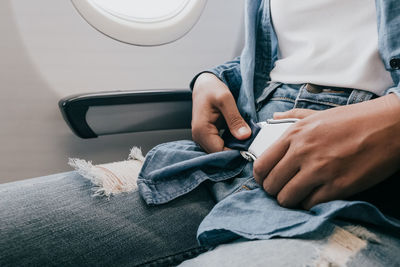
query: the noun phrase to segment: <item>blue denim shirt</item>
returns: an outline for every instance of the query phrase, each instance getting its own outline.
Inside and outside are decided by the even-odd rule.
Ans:
[[[269,196],[256,184],[252,175],[252,164],[243,159],[238,151],[226,151],[210,154],[205,153],[198,145],[191,141],[179,141],[159,145],[149,152],[139,175],[138,184],[141,195],[148,204],[153,205],[165,203],[189,192],[206,180],[211,181],[211,189],[219,202],[199,226],[198,239],[201,244],[212,245],[227,242],[239,236],[251,239],[257,238],[262,239],[278,236],[292,237],[316,230],[330,219],[339,217],[358,220],[400,230],[400,222],[385,216],[375,207],[367,202],[353,201],[333,201],[315,206],[310,211],[286,209],[279,206],[274,198]],[[274,111],[284,111],[295,107],[321,109],[368,100],[372,97],[369,93],[358,90],[346,90],[342,93],[333,95],[327,94],[317,95],[308,93],[301,85],[284,85],[270,82],[269,74],[277,58],[278,44],[272,27],[268,0],[247,0],[245,7],[245,46],[240,57],[209,70],[226,83],[237,100],[238,107],[242,115],[247,119],[258,121],[271,118]],[[391,72],[395,86],[387,89],[386,93],[395,93],[400,96],[400,5],[396,5],[396,0],[377,0],[378,31],[380,53],[386,69]],[[266,99],[277,100],[265,103]]]
[[[273,28],[270,13],[270,0],[247,0],[245,7],[245,46],[240,57],[234,59],[214,68],[207,70],[214,74],[227,84],[238,101],[238,106],[242,115],[249,118],[256,118],[254,99],[260,95],[270,79],[270,73],[278,56],[278,43],[276,35]],[[395,86],[386,90],[386,94],[391,93],[396,93],[400,98],[400,3],[396,0],[376,0],[378,39],[379,51],[385,67],[391,74]],[[192,88],[195,80],[193,79],[191,85]]]

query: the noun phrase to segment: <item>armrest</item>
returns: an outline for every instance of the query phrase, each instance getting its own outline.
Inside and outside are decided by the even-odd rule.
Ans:
[[[82,138],[93,138],[104,135],[133,132],[140,132],[157,130],[178,129],[189,129],[191,124],[192,94],[190,90],[149,90],[144,91],[118,91],[76,95],[64,98],[59,101],[59,107],[65,120],[73,132],[78,136]]]

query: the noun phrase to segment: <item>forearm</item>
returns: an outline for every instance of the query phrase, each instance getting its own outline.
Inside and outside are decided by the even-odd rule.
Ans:
[[[355,115],[359,114],[360,119],[354,122],[354,125],[348,125],[351,127],[357,127],[357,123],[361,125],[358,127],[370,127],[372,126],[367,122],[368,118],[375,122],[373,129],[365,129],[366,131],[368,130],[370,136],[371,142],[382,143],[383,145],[386,141],[381,139],[389,137],[390,141],[388,144],[393,152],[393,158],[400,158],[400,98],[395,94],[389,94],[379,98],[359,104],[355,110],[354,108]],[[363,128],[359,130],[363,130]]]

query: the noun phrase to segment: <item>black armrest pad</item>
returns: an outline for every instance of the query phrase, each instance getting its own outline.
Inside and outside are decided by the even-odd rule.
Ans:
[[[135,91],[121,91],[105,92],[86,94],[75,95],[64,98],[59,101],[59,107],[65,120],[73,132],[81,138],[93,138],[99,135],[90,127],[86,117],[86,115],[90,107],[103,106],[133,105],[138,104],[149,104],[148,108],[151,109],[153,104],[159,103],[178,102],[185,103],[185,106],[192,101],[192,94],[190,90],[181,90],[157,90]],[[190,123],[191,113],[190,118],[186,117],[178,126],[180,128],[190,128]],[[162,112],[165,112],[167,116],[168,110]]]

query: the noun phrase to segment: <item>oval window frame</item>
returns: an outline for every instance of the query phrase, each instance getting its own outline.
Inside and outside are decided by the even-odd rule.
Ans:
[[[149,21],[140,21],[128,20],[110,13],[99,7],[90,0],[70,0],[81,16],[94,28],[104,34],[114,39],[125,43],[142,46],[155,46],[170,43],[181,38],[192,29],[199,19],[205,7],[207,0],[189,0],[187,4],[175,15],[169,18],[163,20]]]

